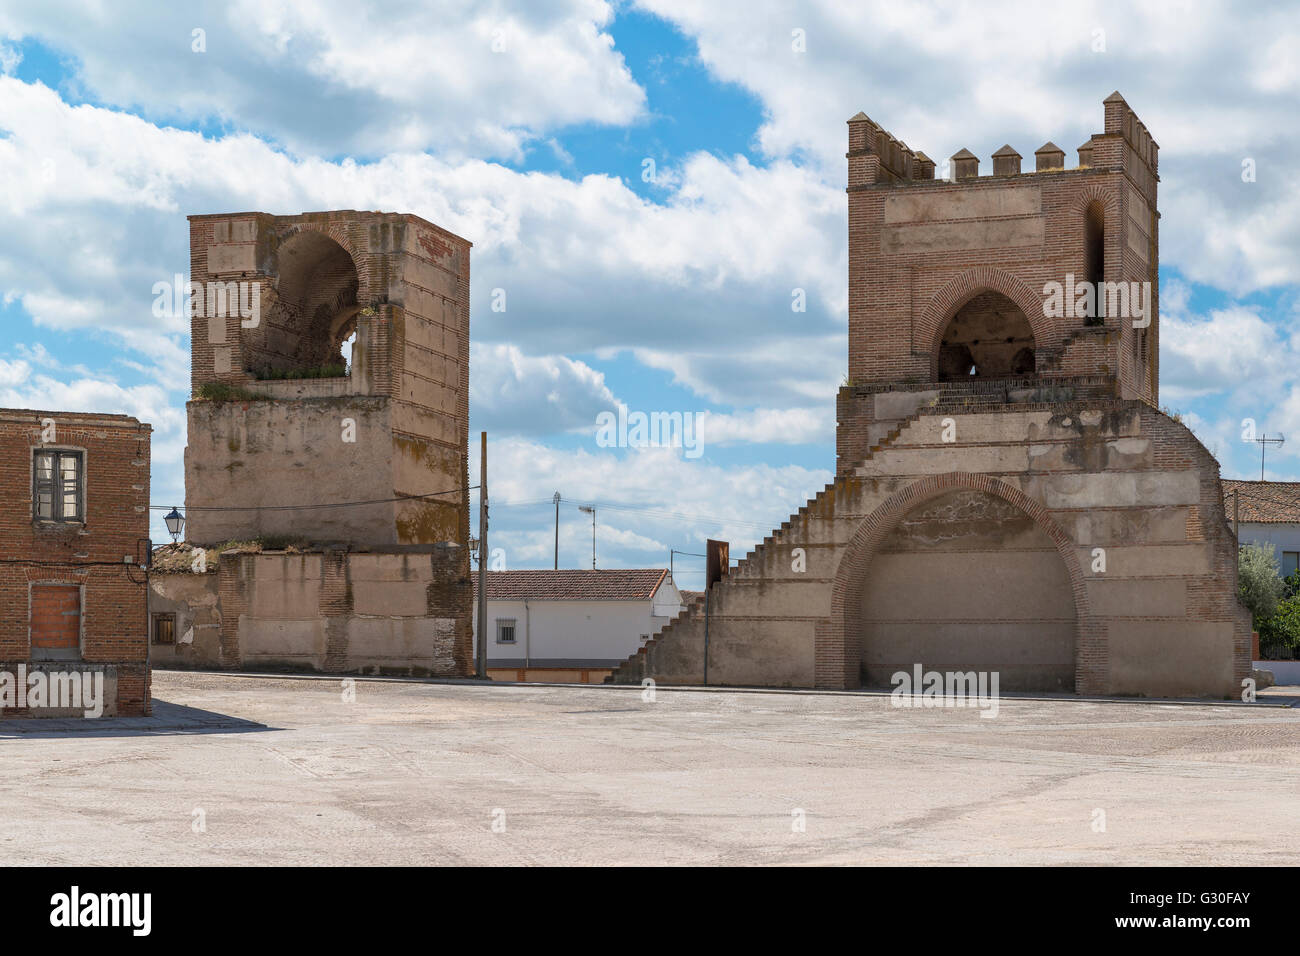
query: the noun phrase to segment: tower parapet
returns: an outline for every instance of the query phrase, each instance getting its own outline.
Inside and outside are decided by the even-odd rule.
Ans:
[[[1049,141],[1036,151],[1034,169],[1025,172],[1019,152],[1009,143],[992,154],[992,174],[981,174],[979,156],[964,148],[949,157],[945,178],[935,179],[933,163],[860,112],[849,121],[848,179],[850,246],[849,305],[849,376],[852,383],[871,386],[976,379],[1059,379],[1083,377],[1111,382],[1115,397],[1158,402],[1157,232],[1158,145],[1118,92],[1104,100],[1104,127],[1079,148],[1080,165],[1065,169],[1065,151]],[[1089,300],[1080,299],[1085,286],[1093,290]]]

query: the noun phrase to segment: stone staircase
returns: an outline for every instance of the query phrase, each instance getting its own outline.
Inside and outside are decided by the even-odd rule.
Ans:
[[[704,618],[706,595],[701,595],[690,603],[671,621],[666,624],[655,635],[609,675],[604,682],[610,684],[638,683],[647,673],[647,652],[676,628]],[[831,482],[755,546],[728,574],[717,586],[725,588],[730,580],[752,576],[751,568],[761,568],[764,553],[833,494],[837,483],[845,478],[839,478]],[[935,407],[922,406],[892,429],[879,441],[871,446],[863,462],[893,444],[908,427],[924,416],[934,414]]]

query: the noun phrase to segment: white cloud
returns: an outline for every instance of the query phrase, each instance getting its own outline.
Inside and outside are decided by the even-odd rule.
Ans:
[[[1245,435],[1247,419],[1255,436],[1284,434],[1300,437],[1300,388],[1295,383],[1295,370],[1300,363],[1300,329],[1294,316],[1272,316],[1255,307],[1230,306],[1199,315],[1190,311],[1191,290],[1184,282],[1169,282],[1161,294],[1161,401],[1183,415],[1185,422],[1220,461],[1223,477],[1258,477],[1260,446]],[[1300,442],[1268,449],[1266,474],[1274,480],[1300,479]]]
[[[1256,309],[1233,307],[1213,311],[1204,317],[1166,313],[1161,316],[1161,363],[1162,391],[1172,398],[1192,398],[1225,391],[1249,390],[1264,395],[1276,395],[1278,385],[1293,375],[1300,356],[1300,331],[1286,330],[1267,320]]]
[[[21,52],[14,46],[0,40],[0,75],[12,74],[16,69],[22,60]]]
[[[549,500],[556,490],[561,491],[561,566],[584,567],[590,559],[590,518],[576,511],[577,502],[597,502],[598,562],[604,567],[666,564],[668,547],[701,552],[707,537],[731,541],[733,558],[740,558],[834,478],[829,470],[767,465],[723,466],[684,458],[678,450],[659,448],[620,450],[557,449],[536,441],[514,438],[493,442],[488,453],[493,522],[490,543],[506,548],[508,567],[547,562],[553,548],[554,512]],[[471,484],[478,483],[477,455],[471,455]],[[638,510],[601,507],[601,503],[630,506]]]
[[[762,408],[730,413],[705,412],[701,416],[699,427],[701,440],[705,449],[712,446],[740,443],[809,444],[835,442],[835,418],[833,407],[780,409]]]
[[[615,406],[617,400],[605,383],[604,375],[582,362],[558,355],[527,356],[515,346],[471,343],[471,408],[476,428],[483,428],[494,434],[528,435],[551,434],[579,430],[594,431],[597,414]]]
[[[192,4],[160,4],[139,0],[123,0],[107,5],[91,0],[46,0],[0,10],[0,38],[33,38],[76,59],[77,82],[96,100],[166,121],[208,119],[272,137],[295,152],[376,156],[395,151],[434,148],[449,156],[521,157],[524,145],[547,131],[578,123],[627,124],[643,114],[645,97],[605,30],[614,14],[604,0],[558,0],[545,4],[503,1],[412,4],[395,0],[361,3],[350,0],[208,0]],[[195,51],[194,29],[203,30],[203,52]]]
[[[1163,260],[1201,281],[1239,292],[1300,279],[1300,178],[1293,160],[1300,148],[1294,91],[1299,77],[1294,39],[1300,32],[1300,7],[1286,3],[1168,5],[1083,2],[1063,5],[1024,0],[997,5],[930,2],[845,4],[836,0],[757,0],[744,4],[703,4],[689,0],[637,0],[637,6],[668,19],[697,42],[701,62],[719,79],[739,84],[761,99],[765,117],[756,139],[769,158],[806,157],[828,182],[845,183],[846,120],[861,109],[896,136],[941,163],[964,146],[979,155],[987,172],[994,149],[1009,141],[1032,164],[1033,151],[1049,139],[1061,145],[1073,161],[1075,147],[1102,128],[1102,99],[1118,87],[1161,146]],[[1254,184],[1241,183],[1241,159],[1254,158],[1260,174]],[[804,30],[807,52],[792,50],[791,31]]]
[[[0,77],[0,175],[14,185],[0,197],[0,287],[18,298],[40,326],[108,336],[148,357],[166,381],[187,364],[185,318],[152,316],[152,285],[187,269],[187,214],[247,208],[283,213],[325,208],[393,209],[417,213],[474,241],[474,330],[478,344],[511,344],[532,356],[636,348],[691,356],[682,380],[723,400],[789,405],[825,397],[842,375],[845,303],[844,195],[792,163],[766,168],[698,153],[681,167],[678,187],[662,205],[648,202],[615,178],[591,175],[575,182],[556,175],[521,173],[479,160],[455,164],[424,154],[396,154],[367,165],[294,159],[249,136],[210,140],[191,132],[160,128],[127,114],[94,107],[70,107],[45,86]],[[494,287],[507,290],[508,310],[499,314],[488,309]],[[791,312],[792,291],[805,289],[808,312]]]

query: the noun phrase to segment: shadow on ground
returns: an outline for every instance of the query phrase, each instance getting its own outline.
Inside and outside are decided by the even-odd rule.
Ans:
[[[0,740],[22,738],[102,737],[246,733],[277,729],[253,721],[172,703],[154,698],[153,715],[146,717],[108,717],[96,719],[74,718],[17,718],[0,720]]]

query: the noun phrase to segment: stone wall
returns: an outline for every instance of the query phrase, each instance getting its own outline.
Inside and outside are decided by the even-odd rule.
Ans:
[[[1067,673],[1079,693],[1160,696],[1235,697],[1249,672],[1250,619],[1235,598],[1235,546],[1219,494],[1217,462],[1184,426],[1141,401],[1108,400],[1006,404],[972,413],[940,404],[921,407],[888,442],[843,474],[770,536],[710,591],[709,683],[840,688],[882,683],[902,663],[920,662],[928,668],[998,670],[1012,676],[1005,688],[1069,690],[1059,676]],[[703,680],[704,604],[698,601],[615,673],[613,680],[697,684]],[[936,529],[934,509],[966,499],[996,516],[982,527]],[[921,554],[917,533],[953,537]],[[1072,668],[1060,670],[1065,647],[1072,648]]]
[[[455,545],[385,552],[222,554],[219,569],[205,574],[175,573],[153,575],[152,612],[176,614],[176,645],[152,648],[156,667],[304,671],[435,676],[470,676],[473,672],[470,580],[457,576],[462,557]]]

